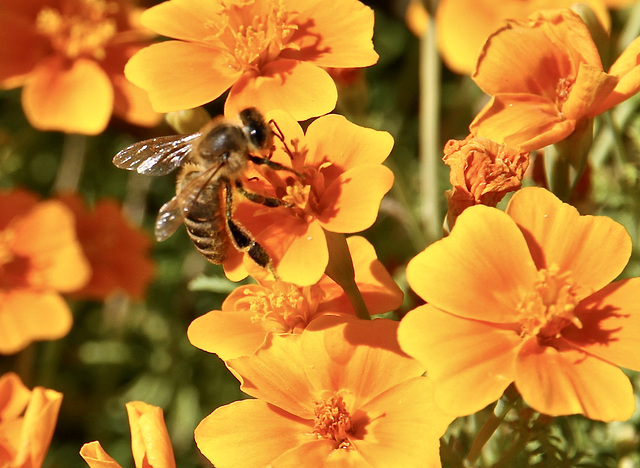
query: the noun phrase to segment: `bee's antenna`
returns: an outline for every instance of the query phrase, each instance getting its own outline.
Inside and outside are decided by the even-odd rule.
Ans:
[[[273,125],[277,131],[274,131],[274,135],[283,143],[285,150],[285,151],[292,161],[293,159],[293,154],[287,144],[283,133],[275,120],[271,119],[268,123]]]

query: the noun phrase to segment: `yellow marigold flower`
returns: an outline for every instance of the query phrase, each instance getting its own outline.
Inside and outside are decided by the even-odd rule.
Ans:
[[[431,245],[408,263],[407,278],[413,290],[428,303],[409,312],[400,323],[398,338],[403,350],[423,363],[434,383],[436,403],[462,415],[474,413],[499,398],[512,382],[526,402],[537,411],[551,416],[582,414],[589,418],[607,421],[628,419],[634,412],[635,400],[631,383],[619,366],[640,371],[640,299],[640,277],[613,282],[623,270],[631,254],[631,240],[624,227],[609,218],[600,216],[580,216],[575,208],[562,202],[545,189],[530,187],[519,190],[511,199],[506,212],[480,205],[470,207],[461,214],[450,236]]]
[[[125,0],[0,0],[0,88],[22,87],[22,104],[29,122],[40,130],[57,130],[69,133],[94,134],[102,132],[108,123],[112,113],[134,124],[148,126],[156,125],[161,117],[152,110],[145,92],[128,82],[124,76],[124,63],[149,40],[149,34],[133,23],[132,16],[135,12]]]
[[[570,9],[550,10],[533,15],[526,21],[512,21],[492,35],[485,44],[479,57],[476,70],[472,77],[481,89],[493,97],[469,126],[472,134],[531,151],[561,141],[572,133],[583,119],[589,119],[607,110],[638,92],[640,88],[640,67],[636,61],[640,50],[640,37],[631,43],[611,67],[608,74],[604,72],[598,52],[587,27],[580,17]]]
[[[521,182],[529,163],[528,153],[523,153],[513,148],[499,144],[494,141],[469,135],[465,140],[449,140],[444,147],[444,161],[450,168],[450,179],[453,189],[446,192],[449,207],[447,215],[448,226],[452,229],[456,219],[464,209],[477,204],[495,207],[507,193],[518,190],[521,186]]]
[[[72,294],[73,297],[103,300],[114,292],[123,291],[133,298],[139,300],[144,298],[147,288],[153,277],[154,271],[154,262],[149,256],[152,241],[148,234],[141,229],[133,227],[125,216],[119,203],[111,199],[100,199],[93,209],[89,210],[78,194],[69,194],[57,198],[73,211],[76,221],[76,231],[84,252],[91,266],[91,278],[85,286]]]
[[[376,219],[381,200],[393,185],[393,173],[382,164],[391,151],[393,139],[389,133],[357,126],[338,115],[327,115],[312,121],[304,134],[298,123],[285,113],[273,112],[267,116],[273,118],[284,135],[288,150],[279,144],[272,156],[273,160],[290,167],[299,175],[284,171],[267,171],[257,167],[247,175],[245,186],[251,191],[262,193],[266,190],[290,205],[271,209],[247,200],[239,200],[234,215],[267,251],[281,280],[301,285],[310,285],[320,281],[328,262],[328,252],[325,231],[340,233],[356,233],[370,227]],[[246,257],[244,265],[235,256],[224,263],[226,274],[233,280],[243,279],[253,263]]]
[[[176,466],[173,450],[165,424],[162,408],[138,401],[126,403],[131,433],[131,442],[135,468],[175,468]],[[121,465],[106,453],[98,441],[83,444],[79,453],[91,468],[121,468]]]
[[[59,201],[38,202],[36,196],[24,191],[0,192],[0,294],[0,354],[14,353],[24,348],[33,341],[58,339],[66,335],[72,326],[72,316],[68,306],[59,293],[76,291],[87,283],[91,271],[76,236],[73,213]]]
[[[313,321],[300,335],[276,336],[253,356],[230,360],[227,365],[240,380],[242,391],[258,399],[238,401],[217,409],[203,420],[194,431],[199,450],[217,467],[303,466],[308,467],[336,466],[407,467],[440,467],[439,440],[453,418],[443,413],[433,404],[431,381],[422,375],[425,369],[400,351],[396,339],[397,322],[382,319],[367,321],[326,315]]]
[[[309,286],[299,286],[281,281],[261,281],[257,284],[243,285],[234,290],[223,302],[222,309],[210,312],[194,320],[189,327],[188,336],[191,343],[198,348],[214,353],[224,360],[253,354],[270,334],[301,333],[311,321],[323,314],[354,314],[353,307],[340,286],[324,275],[319,283]],[[373,246],[363,237],[353,236],[347,239],[354,265],[355,279],[370,313],[377,314],[393,310],[401,305],[403,294],[384,267],[377,259]]]
[[[525,20],[530,15],[540,10],[569,7],[576,3],[574,0],[505,0],[501,1],[489,0],[440,0],[436,14],[436,22],[438,37],[438,46],[444,61],[450,69],[458,73],[470,75],[474,70],[479,53],[484,43],[490,35],[503,26],[506,20]],[[593,10],[606,29],[610,27],[610,18],[606,3],[613,3],[600,0],[587,0],[586,2]]]
[[[18,376],[12,372],[0,376],[0,466],[11,468],[40,468],[46,456],[55,428],[63,395],[59,392],[41,387],[36,387],[32,390],[27,389]]]
[[[152,45],[136,54],[128,63],[125,72],[131,81],[148,91],[153,107],[161,113],[196,107],[215,99],[230,88],[225,109],[225,115],[236,115],[242,108],[256,106],[265,112],[275,109],[285,109],[300,121],[329,112],[335,107],[337,96],[336,87],[329,75],[322,67],[348,68],[370,66],[378,60],[372,44],[374,12],[356,0],[345,0],[329,3],[319,0],[223,0],[216,2],[204,0],[171,0],[146,10],[142,16],[142,23],[159,34],[175,39]]]

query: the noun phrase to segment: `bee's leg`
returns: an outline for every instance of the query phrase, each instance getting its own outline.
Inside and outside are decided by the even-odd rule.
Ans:
[[[247,191],[239,180],[235,180],[235,185],[239,192],[245,197],[251,201],[255,203],[261,204],[269,207],[273,207],[284,206],[290,208],[294,206],[289,203],[285,202],[277,198],[273,197],[264,196],[256,193]]]
[[[291,168],[271,160],[268,158],[252,155],[248,155],[249,159],[256,165],[265,165],[270,168],[274,170],[280,170],[290,172],[294,174],[299,177],[301,177],[301,175]]]
[[[226,190],[226,199],[225,214],[228,231],[234,244],[239,250],[247,253],[254,262],[260,266],[269,270],[276,280],[279,279],[276,273],[270,258],[268,254],[261,245],[254,240],[251,236],[240,224],[235,222],[232,217],[232,208],[233,198],[230,183],[225,180]]]

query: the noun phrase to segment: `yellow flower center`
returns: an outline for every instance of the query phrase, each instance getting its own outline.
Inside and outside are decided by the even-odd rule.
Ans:
[[[572,86],[575,82],[575,78],[571,76],[566,78],[560,78],[557,84],[556,89],[556,104],[559,110],[562,111],[563,105],[567,100],[570,94]]]
[[[559,268],[554,264],[550,268],[540,270],[532,291],[527,296],[518,310],[522,336],[536,336],[542,340],[558,338],[565,327],[572,324],[581,329],[582,324],[574,312],[579,300],[576,294],[577,286],[571,277],[571,272],[560,273]]]
[[[350,448],[349,434],[353,432],[353,426],[350,415],[346,408],[346,405],[342,396],[334,393],[330,398],[316,402],[314,426],[313,432],[318,438],[331,439],[338,443],[339,448]]]
[[[322,300],[324,296],[322,289],[316,285],[302,288],[292,284],[281,282],[274,282],[270,288],[265,287],[258,290],[245,290],[246,300],[249,304],[249,310],[253,313],[252,322],[276,322],[281,330],[285,332],[299,332],[304,329],[312,317],[316,314],[318,305]]]
[[[105,58],[105,46],[117,31],[116,20],[112,17],[118,10],[118,4],[105,0],[79,0],[74,2],[65,2],[59,10],[46,6],[39,11],[36,20],[36,29],[43,35],[48,37],[54,50],[70,59],[75,59],[81,56],[94,58],[98,60]]]
[[[259,71],[260,67],[277,57],[283,49],[298,49],[297,45],[291,43],[292,38],[298,27],[290,21],[290,16],[281,0],[225,0],[221,1],[222,10],[218,17],[207,22],[205,26],[213,33],[204,39],[221,41],[226,48],[225,52],[228,56],[228,65],[236,70],[249,71]]]

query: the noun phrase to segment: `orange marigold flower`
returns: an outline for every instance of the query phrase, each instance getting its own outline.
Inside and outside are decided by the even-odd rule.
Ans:
[[[340,286],[324,275],[318,284],[307,286],[299,286],[281,281],[262,281],[257,284],[244,285],[233,291],[222,304],[222,310],[210,312],[194,320],[189,327],[188,336],[191,343],[198,348],[217,354],[221,359],[226,360],[254,353],[269,334],[301,333],[312,320],[325,313],[340,314],[354,314],[353,307]],[[403,293],[377,258],[373,247],[364,237],[354,236],[347,239],[355,270],[355,279],[371,314],[378,314],[393,310],[401,305]]]
[[[480,205],[468,208],[460,216],[450,236],[431,245],[409,262],[406,275],[410,285],[428,304],[410,311],[402,320],[398,335],[401,349],[423,362],[434,382],[437,403],[461,414],[474,413],[497,399],[512,382],[529,405],[538,411],[551,416],[577,414],[604,421],[625,420],[633,414],[635,402],[631,383],[619,366],[638,371],[640,367],[640,348],[636,345],[640,331],[640,277],[611,283],[622,271],[631,254],[631,240],[623,226],[606,217],[580,215],[574,207],[563,203],[546,189],[532,187],[522,189],[514,194],[505,212]]]
[[[78,290],[88,281],[90,274],[89,265],[77,240],[73,215],[63,204],[57,201],[38,202],[36,196],[24,191],[18,190],[11,192],[0,192],[0,294],[0,354],[14,353],[24,348],[33,341],[58,339],[66,335],[72,326],[72,314],[60,293]]]
[[[69,133],[98,134],[106,128],[112,113],[136,125],[151,126],[159,122],[160,116],[152,110],[145,92],[128,82],[124,76],[124,66],[127,60],[149,40],[149,34],[133,22],[132,17],[135,12],[125,0],[0,0],[0,88],[22,87],[22,103],[27,118],[34,127],[43,130],[57,130]]]
[[[173,450],[165,424],[162,408],[138,401],[126,403],[131,433],[132,452],[136,468],[145,468],[150,467],[175,468],[176,466]],[[106,453],[98,441],[83,444],[79,453],[91,468],[118,468],[122,466]]]
[[[273,171],[254,166],[254,172],[249,172],[245,185],[249,190],[260,193],[268,190],[291,206],[268,208],[239,197],[234,216],[250,231],[271,257],[276,270],[282,280],[300,285],[310,285],[320,281],[328,262],[328,250],[324,230],[339,233],[355,233],[370,227],[376,219],[381,200],[393,185],[393,173],[382,164],[393,147],[393,139],[389,133],[357,126],[338,115],[323,116],[310,123],[305,135],[298,123],[285,113],[273,112],[267,116],[274,119],[285,137],[290,154],[279,144],[273,155],[272,160],[293,168],[300,176],[284,171]],[[244,266],[237,256],[231,256],[224,264],[228,277],[236,281],[245,277],[253,262],[246,256]],[[250,270],[255,277],[260,273]]]
[[[162,113],[196,107],[215,99],[230,88],[224,114],[233,115],[247,107],[256,106],[265,112],[275,109],[287,110],[299,121],[330,112],[336,104],[337,94],[335,85],[323,67],[347,68],[373,65],[379,56],[373,51],[372,39],[374,18],[373,11],[356,0],[329,3],[319,0],[227,0],[216,2],[201,0],[170,0],[146,10],[142,16],[142,23],[159,34],[176,39],[152,45],[136,54],[126,66],[126,76],[133,82],[148,91],[153,107]]]
[[[622,54],[607,73],[604,72],[598,52],[587,27],[580,17],[569,9],[543,11],[531,16],[528,21],[512,21],[492,35],[485,44],[479,57],[476,70],[472,77],[479,87],[492,98],[470,125],[471,133],[529,151],[542,148],[568,137],[576,128],[579,121],[592,118],[635,94],[640,88],[640,68],[637,57],[640,52],[640,38],[636,39]]]
[[[133,227],[123,213],[119,203],[111,199],[102,199],[95,206],[93,210],[89,210],[78,194],[68,194],[58,198],[71,209],[75,215],[77,235],[84,252],[91,266],[91,278],[85,286],[73,293],[74,297],[102,300],[117,291],[124,291],[134,299],[143,299],[154,274],[154,261],[148,257],[152,242],[150,236],[143,230]]]
[[[440,0],[436,14],[436,20],[438,39],[438,46],[444,61],[450,69],[458,73],[470,75],[474,70],[482,46],[490,35],[503,26],[506,20],[526,20],[528,16],[540,10],[569,7],[576,3],[574,0],[509,0],[497,2],[493,0]],[[599,0],[588,0],[584,2],[590,6],[606,29],[610,28],[610,17],[606,7],[606,2]]]
[[[18,376],[12,372],[0,376],[0,466],[11,468],[41,468],[53,436],[63,395],[59,392],[41,387],[36,387],[32,390],[27,389]]]
[[[383,319],[368,321],[332,316],[325,316],[313,321],[300,335],[274,336],[268,346],[261,348],[255,355],[231,360],[227,364],[242,383],[241,390],[259,399],[238,401],[217,409],[200,423],[194,433],[199,450],[216,466],[254,467],[259,466],[368,466],[439,467],[439,440],[453,418],[444,414],[433,404],[431,382],[423,374],[424,368],[400,351],[396,338],[397,322]]]
[[[444,161],[450,168],[450,179],[453,189],[446,192],[449,207],[447,215],[448,227],[452,228],[457,217],[464,209],[477,204],[495,207],[507,193],[520,189],[523,176],[529,165],[529,155],[508,146],[499,144],[494,141],[469,135],[465,140],[449,140],[444,147]]]

